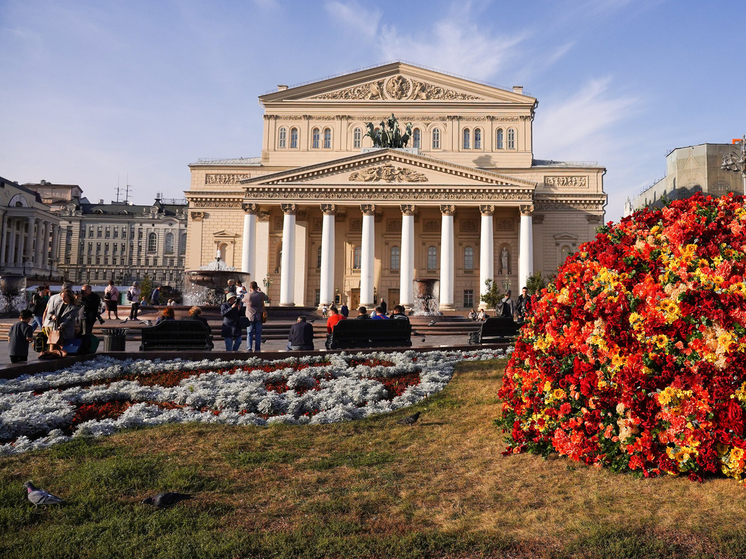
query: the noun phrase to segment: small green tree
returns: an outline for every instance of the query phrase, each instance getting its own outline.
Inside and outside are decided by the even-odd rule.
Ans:
[[[148,274],[146,273],[140,283],[141,297],[144,297],[146,302],[149,302],[153,287],[151,280]]]
[[[480,300],[486,304],[489,309],[496,309],[500,308],[501,302],[503,295],[499,291],[497,283],[490,279],[488,279],[484,282],[487,288],[486,292],[480,296]]]
[[[541,291],[547,284],[547,280],[543,277],[541,272],[538,271],[533,274],[527,279],[526,286],[530,295],[533,295]]]

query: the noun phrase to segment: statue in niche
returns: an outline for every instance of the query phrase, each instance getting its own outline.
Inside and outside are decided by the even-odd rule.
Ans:
[[[509,253],[507,247],[503,247],[501,254],[501,259],[502,271],[503,275],[508,275],[509,271],[508,264],[509,266]]]
[[[398,121],[392,112],[391,118],[381,122],[377,130],[371,122],[367,124],[368,131],[364,137],[370,137],[373,142],[374,147],[381,148],[405,148],[412,134],[412,123],[406,123],[403,135],[399,125]]]

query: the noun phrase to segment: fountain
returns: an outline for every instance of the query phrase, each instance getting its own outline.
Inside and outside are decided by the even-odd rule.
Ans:
[[[414,316],[441,316],[442,314],[439,310],[439,280],[435,279],[417,279],[413,281],[414,296],[412,308]]]
[[[184,298],[185,305],[192,306],[220,306],[225,300],[225,289],[230,278],[245,284],[249,278],[250,274],[238,271],[233,267],[227,265],[221,259],[220,251],[217,252],[215,261],[196,270],[185,271],[185,282],[186,288]]]
[[[13,317],[17,317],[22,310],[28,307],[28,302],[26,296],[26,276],[14,276],[8,275],[6,276],[0,276],[0,316]]]

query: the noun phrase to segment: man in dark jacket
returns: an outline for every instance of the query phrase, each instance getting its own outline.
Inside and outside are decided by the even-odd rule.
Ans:
[[[291,327],[288,338],[287,349],[292,351],[305,350],[314,350],[313,339],[313,326],[306,321],[306,317],[302,315],[297,318],[297,322]]]
[[[89,337],[92,333],[93,327],[97,319],[102,323],[104,322],[100,315],[101,299],[99,295],[92,291],[91,285],[86,284],[82,286],[82,295],[81,300],[83,305],[84,323],[84,335]]]
[[[358,308],[358,315],[355,319],[371,319],[370,315],[367,312],[367,311],[366,307],[362,306]]]
[[[240,319],[243,309],[235,293],[226,293],[226,302],[221,305],[221,315],[223,318],[221,330],[221,335],[225,341],[226,351],[238,351],[242,341],[242,330],[240,324]]]
[[[401,305],[396,305],[393,309],[392,314],[390,318],[394,320],[405,320],[409,321],[409,319],[405,313],[405,308]]]

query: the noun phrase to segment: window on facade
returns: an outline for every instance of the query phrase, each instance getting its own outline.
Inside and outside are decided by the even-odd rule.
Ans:
[[[500,150],[504,149],[504,132],[501,128],[497,130],[496,137],[496,149]]]
[[[91,254],[93,251],[93,243],[88,243],[87,252],[89,254]]]
[[[82,227],[81,230],[80,239],[85,239],[86,235],[86,231],[85,227]]]
[[[474,149],[477,150],[482,149],[482,138],[481,129],[475,129],[474,132]]]
[[[440,131],[438,128],[434,128],[432,132],[432,149],[435,150],[440,149]]]
[[[285,127],[281,127],[279,130],[279,136],[278,147],[282,149],[286,148],[287,136],[287,131]]]
[[[152,232],[148,234],[148,241],[147,248],[148,252],[155,252],[157,249],[157,237],[156,233]]]
[[[322,247],[319,247],[317,252],[317,256],[316,269],[321,269],[322,261]]]
[[[507,139],[507,149],[511,150],[515,149],[515,134],[516,136],[515,129],[511,129],[508,130]]]
[[[89,232],[88,234],[89,238],[93,238],[94,234],[94,228],[91,224],[91,226],[89,226]]]
[[[105,243],[104,248],[104,253],[107,254],[109,253],[109,249],[110,247],[109,243]]]
[[[467,246],[464,250],[464,270],[468,270],[470,271],[474,269],[474,248]]]
[[[317,150],[320,146],[320,131],[318,128],[314,128],[312,132],[312,148]]]
[[[96,244],[96,254],[100,254],[101,252],[101,243],[99,242],[97,243]]]
[[[185,232],[180,235],[179,254],[184,254],[186,251],[186,246],[187,236]]]
[[[92,264],[92,258],[93,257],[89,256],[87,258],[87,264],[90,265]]]
[[[354,248],[353,253],[353,264],[352,268],[355,270],[359,270],[361,267],[361,247],[358,246]]]
[[[324,131],[324,149],[331,149],[331,137],[332,139],[331,129],[327,128]]]
[[[314,302],[314,307],[319,307],[320,305],[320,289],[315,289]]]
[[[357,149],[361,148],[362,140],[362,130],[359,128],[355,128],[353,134],[353,149]]]
[[[435,246],[430,246],[427,251],[427,270],[437,270],[437,250]]]
[[[97,231],[97,238],[101,238],[102,236],[102,226],[98,226]]]
[[[413,132],[413,137],[412,135],[413,143],[413,147],[419,149],[421,148],[421,132],[419,128],[415,128]]]
[[[464,131],[463,129],[463,149],[470,149],[470,139],[471,135],[469,129],[465,129]]]
[[[128,228],[124,227],[122,229],[122,239],[126,239],[127,237],[127,229]]]
[[[290,148],[293,149],[297,149],[298,147],[298,129],[296,128],[292,128],[290,134]]]
[[[113,230],[113,238],[118,238],[119,230],[116,226]]]
[[[101,261],[101,257],[99,256],[97,256],[96,259],[96,265],[100,265]]]
[[[108,226],[106,226],[105,231],[105,238],[110,238],[111,232],[111,228]]]
[[[392,246],[390,256],[390,266],[391,270],[400,270],[400,246]]]
[[[112,248],[113,248],[112,253],[114,255],[118,254],[117,253],[118,245],[115,243]]]
[[[466,308],[474,308],[474,291],[470,289],[467,290],[464,290],[463,295],[463,306]]]
[[[174,238],[173,234],[169,232],[169,233],[166,234],[165,239],[165,245],[164,252],[167,253],[173,253],[174,245]]]

